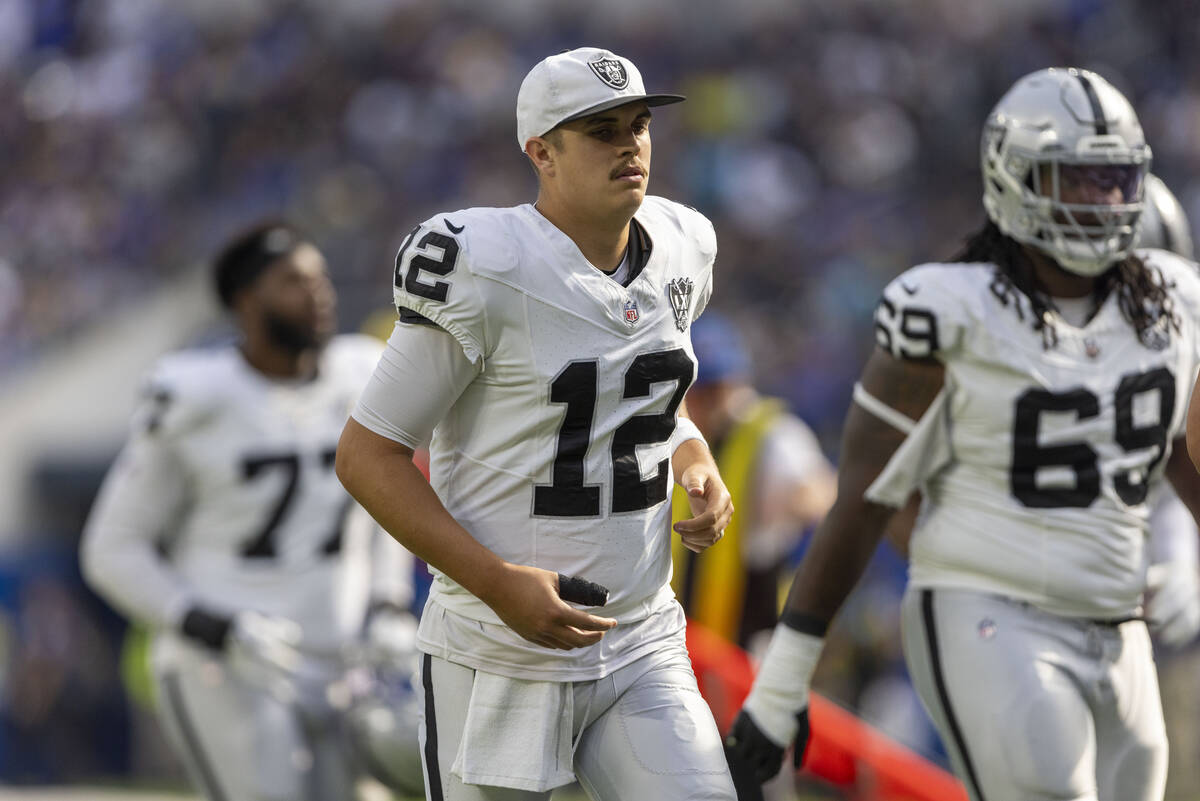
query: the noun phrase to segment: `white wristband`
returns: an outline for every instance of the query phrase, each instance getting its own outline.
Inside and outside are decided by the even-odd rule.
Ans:
[[[823,647],[823,638],[799,632],[781,622],[775,629],[750,693],[743,706],[762,732],[780,747],[785,747],[793,741],[797,730],[796,714],[808,706],[810,684]]]
[[[676,425],[669,441],[670,449],[672,454],[685,442],[689,440],[698,440],[707,446],[707,442],[700,431],[698,427],[691,419],[684,417],[678,417],[676,421]]]

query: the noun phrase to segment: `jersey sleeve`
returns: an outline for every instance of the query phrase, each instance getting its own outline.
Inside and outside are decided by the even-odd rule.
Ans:
[[[898,509],[903,508],[914,491],[919,490],[951,461],[953,452],[950,438],[949,407],[950,391],[944,387],[934,399],[917,424],[893,454],[881,472],[863,494],[868,501]]]
[[[481,369],[480,363],[471,361],[447,331],[437,328],[397,323],[377,366],[352,413],[354,419],[373,432],[415,449],[427,443],[436,425]]]
[[[1177,310],[1193,322],[1200,320],[1200,265],[1173,254],[1163,251],[1152,251],[1142,254],[1150,264],[1159,268],[1163,274],[1163,278],[1171,287]],[[1193,325],[1192,346],[1200,361],[1200,325]]]
[[[134,417],[133,432],[106,477],[87,520],[81,542],[81,567],[90,585],[125,615],[157,626],[177,625],[190,603],[190,589],[159,553],[159,543],[172,536],[172,526],[186,508],[188,481],[175,449],[175,440],[190,417],[171,382],[159,374],[149,382],[142,402]]]
[[[1159,274],[1158,280],[1162,282],[1169,292],[1179,330],[1188,351],[1187,359],[1192,367],[1191,371],[1183,370],[1183,375],[1177,376],[1177,391],[1187,397],[1193,386],[1195,366],[1200,364],[1200,266],[1171,252],[1157,249],[1142,249],[1137,252],[1149,269]],[[1168,433],[1171,440],[1184,436],[1187,420],[1186,401],[1183,406],[1184,412],[1175,416]]]
[[[968,323],[971,299],[961,290],[966,282],[962,281],[963,275],[955,273],[956,268],[964,272],[975,267],[934,264],[913,267],[887,285],[876,308],[874,318],[877,345],[899,359],[919,360],[944,359],[959,346]]]
[[[471,362],[479,362],[490,353],[485,304],[476,279],[470,268],[470,257],[463,225],[453,229],[444,217],[436,217],[419,226],[405,239],[396,257],[394,276],[394,301],[402,320],[413,321],[415,314],[449,333],[459,345]],[[460,222],[468,219],[460,214]]]
[[[703,313],[711,298],[714,287],[714,270],[717,253],[717,243],[714,229],[712,223],[699,212],[695,212],[697,232],[695,238],[705,266],[698,277],[698,289],[692,315],[693,322]]]

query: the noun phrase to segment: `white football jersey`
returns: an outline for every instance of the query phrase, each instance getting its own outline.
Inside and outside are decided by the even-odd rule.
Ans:
[[[612,595],[601,613],[625,623],[640,620],[674,602],[670,587],[670,440],[677,410],[696,372],[689,325],[708,303],[716,245],[712,225],[695,210],[660,198],[648,197],[635,217],[653,244],[644,269],[625,287],[589,264],[573,241],[530,205],[500,209],[478,208],[439,215],[416,228],[397,256],[396,306],[419,313],[447,331],[482,369],[434,429],[431,445],[431,482],[448,511],[481,543],[507,561],[577,575],[609,587]],[[430,597],[454,613],[488,623],[501,622],[492,610],[446,576],[437,574]],[[582,650],[552,654],[563,661],[596,659]],[[524,646],[511,631],[514,651]]]
[[[1155,327],[1140,340],[1131,323],[1122,316],[1115,291],[1082,327],[1073,326],[1051,311],[1058,345],[1044,348],[1043,335],[1033,328],[1030,299],[1015,290],[1004,291],[991,264],[927,264],[908,270],[886,288],[875,315],[878,343],[898,358],[935,358],[946,366],[945,404],[937,404],[938,425],[921,425],[931,448],[948,448],[943,464],[924,487],[925,501],[910,544],[910,576],[915,585],[972,589],[1021,599],[1057,614],[1095,618],[1119,618],[1136,614],[1145,582],[1148,489],[1160,479],[1174,439],[1183,434],[1187,404],[1200,357],[1200,281],[1192,264],[1164,251],[1148,250],[1140,254],[1170,284],[1179,328]]]
[[[334,337],[322,354],[317,377],[308,381],[272,380],[250,366],[236,347],[181,352],[163,358],[152,372],[146,401],[135,420],[135,431],[109,474],[88,522],[83,551],[84,567],[94,585],[120,609],[137,618],[171,627],[193,603],[225,613],[250,608],[293,619],[302,626],[305,646],[318,650],[334,648],[360,629],[372,582],[372,550],[401,569],[407,554],[395,541],[371,542],[378,528],[370,525],[346,526],[353,503],[334,473],[335,448],[348,414],[375,366],[382,346],[376,339],[358,335]],[[408,590],[400,583],[384,595]]]

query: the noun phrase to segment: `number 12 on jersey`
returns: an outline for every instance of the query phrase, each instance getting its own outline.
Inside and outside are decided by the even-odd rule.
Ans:
[[[693,376],[693,362],[682,348],[642,354],[635,358],[624,374],[623,399],[647,398],[653,384],[672,381],[677,385],[664,410],[657,414],[634,415],[622,423],[614,433],[611,449],[612,483],[611,513],[642,511],[666,500],[669,483],[668,459],[661,460],[654,475],[643,481],[636,451],[637,446],[667,442],[674,430],[676,413]],[[586,453],[591,443],[598,391],[599,360],[579,360],[568,363],[550,383],[550,403],[566,406],[557,441],[556,453],[551,472],[552,484],[534,486],[533,512],[537,516],[562,517],[596,517],[600,515],[601,485],[585,483],[584,469]]]

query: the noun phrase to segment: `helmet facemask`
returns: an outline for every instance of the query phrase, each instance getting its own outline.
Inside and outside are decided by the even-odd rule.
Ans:
[[[1144,202],[1144,180],[1150,164],[1150,153],[1129,103],[1105,82],[1104,95],[1118,122],[1100,125],[1076,112],[1085,107],[1078,71],[1046,70],[1019,81],[988,119],[982,140],[981,159],[984,177],[984,204],[988,214],[1006,236],[1047,253],[1063,269],[1083,276],[1097,276],[1125,258],[1135,246]],[[1088,73],[1094,85],[1103,80]]]
[[[1036,163],[1030,173],[1033,192],[1041,198],[1039,214],[1041,224],[1040,237],[1045,243],[1032,243],[1052,256],[1066,270],[1085,275],[1097,275],[1132,251],[1138,233],[1143,205],[1143,181],[1146,171],[1145,165],[1123,164],[1080,164],[1051,160]]]

